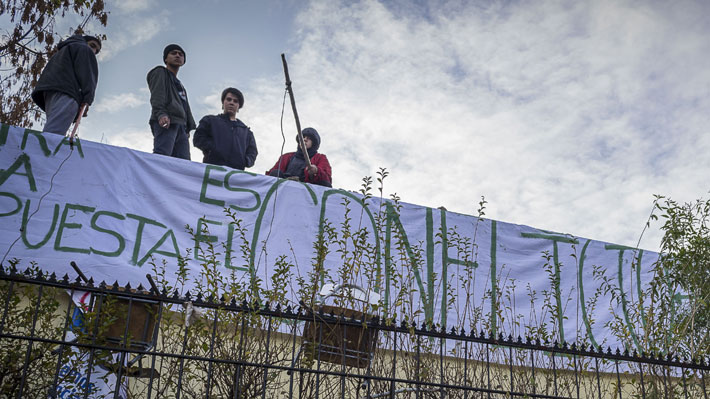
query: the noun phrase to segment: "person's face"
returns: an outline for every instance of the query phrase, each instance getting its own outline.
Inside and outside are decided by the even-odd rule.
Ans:
[[[238,97],[231,93],[227,93],[223,102],[223,111],[227,114],[233,115],[237,113],[239,109],[239,102]]]
[[[304,136],[303,139],[304,139],[304,143],[306,147],[306,149],[310,149],[312,147],[313,143],[313,142],[309,136]]]
[[[96,54],[100,51],[101,47],[99,43],[93,40],[91,40],[87,42],[88,46],[90,47],[94,54]]]
[[[169,52],[166,58],[166,62],[164,62],[168,65],[176,66],[178,67],[183,65],[184,63],[184,53],[179,50],[176,49]]]

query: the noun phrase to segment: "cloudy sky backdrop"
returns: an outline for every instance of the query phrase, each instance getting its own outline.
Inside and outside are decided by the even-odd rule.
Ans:
[[[145,73],[162,62],[163,46],[178,42],[187,52],[186,66],[178,74],[188,91],[195,119],[220,111],[219,95],[225,86],[242,89],[247,101],[238,116],[254,131],[260,153],[253,171],[262,173],[276,162],[282,147],[281,118],[284,84],[280,53],[286,53],[302,126],[316,127],[323,139],[321,149],[332,161],[334,186],[357,191],[364,176],[374,175],[380,166],[389,170],[385,193],[397,193],[403,201],[475,215],[481,195],[488,201],[486,217],[635,247],[650,211],[654,194],[663,194],[684,202],[709,195],[710,179],[710,2],[704,1],[417,1],[195,1],[132,0],[106,2],[110,12],[108,28],[90,27],[91,32],[108,34],[99,58],[100,78],[97,99],[79,132],[82,138],[151,152],[152,137],[147,123],[150,111]],[[295,150],[295,124],[287,101],[283,122],[286,152]],[[645,234],[641,247],[657,250],[659,235],[656,228]],[[202,160],[199,150],[192,149],[193,161]]]

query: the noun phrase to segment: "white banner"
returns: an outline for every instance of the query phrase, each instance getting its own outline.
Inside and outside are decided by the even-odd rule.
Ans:
[[[586,340],[594,344],[617,344],[611,323],[614,311],[631,330],[634,341],[643,327],[630,316],[658,254],[568,235],[371,197],[363,208],[361,194],[306,184],[80,140],[71,149],[66,138],[3,125],[0,131],[0,251],[5,263],[10,259],[36,262],[45,270],[76,277],[68,263],[74,259],[93,280],[146,285],[145,274],[150,272],[150,264],[166,262],[168,279],[175,279],[178,256],[186,256],[192,273],[199,268],[201,252],[209,241],[216,244],[218,267],[226,276],[235,273],[238,278],[254,277],[269,285],[279,256],[296,267],[287,286],[292,302],[298,301],[299,282],[322,263],[321,281],[354,283],[379,292],[390,315],[451,326],[523,336],[534,333],[560,341]],[[314,245],[320,232],[328,246],[319,261]],[[235,211],[240,223],[232,223],[224,209]],[[196,232],[194,240],[186,226]],[[402,305],[414,301],[411,309]],[[613,301],[610,289],[618,294]]]

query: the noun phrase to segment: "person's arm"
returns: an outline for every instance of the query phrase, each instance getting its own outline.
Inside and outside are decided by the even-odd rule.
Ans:
[[[167,73],[170,73],[163,68],[157,67],[150,71],[147,76],[147,81],[150,92],[150,103],[152,108],[155,112],[161,126],[168,127],[170,122],[166,107],[168,102],[167,95]],[[167,126],[164,126],[165,119],[167,119]]]
[[[286,169],[290,159],[293,153],[287,153],[280,156],[274,166],[268,171],[264,174],[272,176],[282,177],[282,174]]]
[[[193,137],[193,145],[201,150],[206,154],[214,150],[215,145],[214,140],[212,133],[211,118],[208,117],[210,116],[206,116],[201,119]]]
[[[185,88],[186,96],[186,102],[187,106],[186,109],[187,113],[186,118],[186,130],[188,134],[188,139],[189,137],[189,132],[194,129],[196,128],[196,126],[191,110],[188,97],[187,96],[187,91]]]
[[[74,46],[73,61],[74,70],[81,92],[81,99],[80,104],[84,104],[91,105],[94,100],[96,87],[98,80],[98,67],[96,57],[90,47],[78,44],[71,44]]]
[[[253,133],[250,129],[247,129],[248,135],[248,141],[246,151],[245,153],[246,167],[252,167],[254,164],[258,154],[258,152],[255,140]]]
[[[331,167],[327,158],[324,154],[319,153],[311,159],[312,165],[316,167],[309,171],[308,167],[305,168],[305,182],[321,185],[328,187],[332,187],[331,172],[332,174]],[[315,173],[311,173],[314,171],[315,169]]]

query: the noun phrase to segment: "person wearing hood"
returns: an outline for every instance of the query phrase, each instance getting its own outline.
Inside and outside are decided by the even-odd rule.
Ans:
[[[101,49],[101,41],[93,36],[84,36],[76,34],[58,43],[58,50],[51,58],[43,70],[31,96],[33,100],[46,114],[46,122],[42,131],[65,135],[70,126],[79,116],[79,111],[83,105],[89,106],[93,103],[98,79],[98,68],[96,56]]]
[[[253,133],[242,121],[235,117],[244,104],[244,97],[238,89],[229,87],[223,90],[221,97],[223,113],[218,115],[207,115],[201,119],[193,137],[193,144],[202,151],[204,155],[203,162],[215,165],[221,165],[241,170],[254,165],[258,152]]]
[[[318,150],[321,143],[321,139],[316,129],[309,127],[302,130],[304,141],[311,163],[310,168],[307,164],[302,151],[298,145],[295,152],[283,154],[276,163],[273,168],[266,172],[267,175],[295,180],[308,183],[316,184],[332,188],[331,167],[327,158],[324,154],[318,153]],[[300,138],[296,135],[296,142]]]
[[[149,72],[146,79],[150,90],[151,115],[149,121],[154,140],[153,153],[190,160],[189,132],[195,129],[195,123],[190,108],[185,88],[177,77],[178,71],[186,61],[186,55],[183,49],[177,44],[170,44],[163,49],[163,60],[166,66],[157,66]]]

